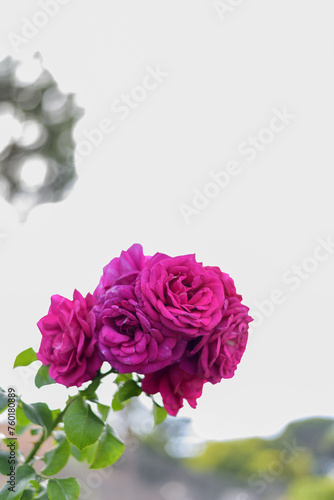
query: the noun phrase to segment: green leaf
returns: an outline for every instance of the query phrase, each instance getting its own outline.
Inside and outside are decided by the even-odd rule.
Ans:
[[[45,486],[44,485],[40,485],[40,489],[38,494],[35,498],[35,500],[49,500],[49,498],[47,494],[47,490]]]
[[[0,389],[0,413],[7,407],[8,403],[8,396],[6,392],[1,388]]]
[[[98,395],[95,393],[91,393],[93,394],[84,395],[83,393],[84,398],[92,402],[97,403],[98,401]]]
[[[106,424],[104,429],[98,441],[96,452],[94,459],[90,467],[92,469],[98,469],[107,467],[113,464],[120,458],[123,453],[125,446],[123,442],[118,438],[113,429],[109,424]]]
[[[37,496],[33,498],[35,499],[33,500],[49,500],[49,498],[47,494],[47,490],[46,487],[42,486],[44,487],[40,487],[40,490]]]
[[[49,372],[49,365],[42,365],[37,372],[35,378],[35,384],[37,388],[41,388],[42,386],[54,384],[56,383],[54,379],[50,377]]]
[[[37,356],[35,352],[32,348],[28,348],[17,355],[17,356],[14,363],[14,368],[20,366],[26,366],[30,365],[34,361],[38,360]]]
[[[112,409],[115,411],[119,411],[123,409],[124,408],[124,404],[119,400],[119,391],[117,391],[114,396],[112,400]]]
[[[16,425],[15,431],[16,435],[20,436],[21,435],[29,428],[29,425],[24,426],[18,425]]]
[[[58,473],[66,464],[69,458],[71,449],[69,441],[65,437],[57,447],[50,451],[45,453],[43,460],[45,461],[46,467],[42,471],[43,475],[50,476]]]
[[[5,446],[6,447],[6,451],[11,449],[8,447],[11,446],[11,448],[14,444],[15,448],[15,451],[17,451],[19,447],[19,443],[17,439],[8,438],[4,438],[3,437],[2,442]]]
[[[32,424],[32,422],[28,419],[24,413],[22,406],[22,402],[20,402],[16,409],[16,421],[18,425],[23,426],[27,426]]]
[[[84,449],[85,456],[85,460],[90,464],[93,460],[95,456],[98,443],[98,441],[92,445]]]
[[[161,406],[154,402],[153,406],[153,410],[154,424],[156,426],[163,422],[166,418],[168,414],[165,408]]]
[[[115,380],[115,383],[118,385],[122,384],[124,382],[128,382],[126,381],[132,380],[132,373],[127,373],[129,374],[118,374]]]
[[[14,441],[14,439],[9,437],[4,437],[1,439],[1,443],[5,444],[6,446]],[[15,440],[16,446],[17,449],[18,447],[18,440]]]
[[[7,451],[1,450],[0,451],[0,473],[4,475],[6,475],[7,474],[9,470],[8,457],[9,455]]]
[[[27,486],[30,480],[36,479],[37,476],[35,470],[31,466],[25,465],[21,465],[23,466],[18,467],[16,471],[15,486],[15,492],[8,490],[8,486],[12,486],[6,482],[0,492],[0,500],[16,500],[21,498],[23,492]]]
[[[140,395],[142,391],[135,381],[131,380],[130,380],[126,382],[119,388],[118,395],[119,400],[121,403],[135,396],[139,396]]]
[[[30,430],[30,434],[33,435],[31,436],[41,434],[42,430],[41,428],[34,428]]]
[[[56,410],[51,410],[52,417],[54,421],[55,421],[61,412],[61,410],[59,409],[54,409]]]
[[[88,447],[81,451],[72,444],[71,445],[71,453],[75,458],[77,461],[81,462],[85,460],[86,458],[86,451],[90,448]]]
[[[11,450],[7,449],[9,450],[0,450],[0,473],[4,475],[7,475],[10,471],[10,466],[15,466],[17,465],[17,461],[16,459],[15,463],[8,463],[9,455],[9,451]]]
[[[21,401],[22,406],[25,416],[32,422],[45,428],[48,433],[50,433],[52,429],[53,424],[53,420],[51,411],[46,403],[34,403],[30,405],[25,403]]]
[[[110,409],[110,407],[106,405],[100,404],[102,403],[97,403],[98,410],[100,414],[103,421],[105,422],[108,416]]]
[[[81,462],[84,461],[88,461],[86,462],[91,463],[94,457],[96,452],[97,442],[92,445],[85,448],[85,449],[81,451],[72,444],[71,445],[71,453],[76,459],[77,460]]]
[[[101,379],[97,376],[89,385],[87,388],[80,391],[79,391],[83,396],[87,397],[91,397],[95,395],[96,390],[99,386],[101,382]]]
[[[40,483],[36,480],[32,479],[34,480],[30,480],[30,484],[38,491],[39,491],[40,485]]]
[[[22,408],[21,402],[20,402],[16,409],[16,426],[15,431],[17,435],[21,435],[32,423],[25,415]]]
[[[64,427],[67,438],[73,444],[80,450],[82,450],[88,446],[96,442],[102,432],[104,425],[103,421],[95,415],[86,401],[81,396],[70,405],[65,414],[64,421]]]
[[[35,490],[30,487],[24,490],[22,496],[21,495],[20,500],[31,500],[34,496],[36,492]]]
[[[47,488],[47,494],[50,500],[78,500],[80,492],[80,487],[76,479],[72,478],[67,478],[65,479],[53,479],[49,480]]]

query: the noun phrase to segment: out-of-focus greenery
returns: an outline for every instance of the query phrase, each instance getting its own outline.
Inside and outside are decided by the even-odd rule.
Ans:
[[[285,478],[301,477],[310,473],[312,469],[313,461],[312,453],[306,449],[298,449],[294,452],[290,450],[290,444],[283,439],[268,440],[256,438],[237,441],[230,441],[222,443],[218,442],[212,442],[208,443],[203,453],[195,457],[187,459],[188,466],[197,470],[204,470],[218,473],[222,472],[246,480],[253,474],[262,474],[267,473],[274,476],[278,475]],[[293,439],[291,445],[293,447]]]
[[[201,472],[211,473],[217,476],[223,476],[234,477],[237,484],[243,483],[245,488],[257,498],[284,498],[284,500],[334,500],[334,481],[332,477],[334,472],[334,421],[330,419],[319,419],[300,420],[291,424],[277,437],[268,440],[256,438],[224,442],[208,442],[202,452],[183,461],[191,469]],[[273,496],[272,489],[276,485],[288,496]]]
[[[289,489],[288,492],[287,500],[334,500],[334,480],[327,477],[307,477],[293,483],[292,484]]]
[[[52,76],[43,66],[38,54],[31,60],[21,62],[8,57],[0,63],[0,195],[14,205],[23,220],[31,209],[37,204],[62,200],[76,178],[74,162],[74,141],[71,133],[75,124],[83,111],[76,106],[73,94],[63,94]]]
[[[187,474],[191,477],[201,478],[202,483],[210,486],[209,498],[217,498],[252,500],[334,500],[334,420],[327,418],[312,418],[291,423],[277,436],[270,439],[254,438],[222,442],[214,441],[203,443],[196,442],[196,436],[192,435],[189,420],[168,418],[152,432],[140,436],[142,444],[154,454],[163,456],[176,464],[179,472],[186,482]],[[216,495],[214,491],[225,491],[224,495]],[[237,491],[239,496],[235,496],[231,491]],[[135,426],[132,431],[136,433]]]
[[[197,470],[210,470],[218,473],[222,472],[247,480],[253,473],[260,474],[267,473],[276,476],[276,474],[282,477],[287,478],[299,477],[309,474],[312,469],[312,455],[308,450],[298,451],[295,457],[292,455],[289,449],[285,448],[283,443],[273,441],[269,441],[257,438],[252,439],[227,442],[223,443],[217,442],[212,442],[208,443],[204,452],[200,455],[187,460],[188,465]]]

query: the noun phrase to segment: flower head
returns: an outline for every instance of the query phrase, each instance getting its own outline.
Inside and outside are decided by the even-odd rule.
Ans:
[[[140,301],[140,305],[155,326],[162,332],[173,332],[187,339],[208,334],[218,324],[222,317],[222,310],[225,296],[223,285],[217,273],[197,262],[194,255],[189,255],[173,257],[158,253],[149,260],[138,277],[136,284],[136,294]]]
[[[94,294],[98,300],[100,302],[106,292],[114,286],[121,285],[129,285],[134,284],[135,280],[139,273],[143,268],[146,261],[150,258],[143,255],[143,247],[139,244],[134,244],[126,251],[122,251],[120,256],[113,259],[104,267],[102,276]]]
[[[85,382],[94,378],[102,364],[97,348],[97,341],[94,335],[95,327],[95,316],[92,309],[96,302],[93,296],[89,294],[84,298],[76,289],[73,294],[73,301],[58,295],[51,296],[51,304],[48,314],[41,319],[37,325],[41,332],[42,338],[40,348],[37,354],[38,359],[45,365],[50,365],[49,373],[56,381],[68,387],[73,386],[80,386]]]
[[[135,372],[140,373],[148,373],[157,371],[179,359],[186,349],[186,341],[181,339],[172,332],[168,335],[164,334],[152,324],[149,317],[139,306],[133,285],[115,285],[105,294],[103,303],[95,308],[99,330],[99,348],[103,358],[121,373]]]
[[[183,399],[186,399],[192,408],[196,408],[196,400],[201,396],[205,379],[197,375],[190,374],[183,370],[178,363],[176,363],[158,372],[146,375],[142,382],[142,390],[148,394],[155,394],[160,392],[163,400],[164,406],[169,414],[175,416],[183,405]]]

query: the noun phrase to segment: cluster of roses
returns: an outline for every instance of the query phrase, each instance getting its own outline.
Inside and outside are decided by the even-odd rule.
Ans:
[[[144,256],[141,245],[135,244],[117,258],[113,259],[104,269],[100,282],[93,295],[89,294],[84,298],[77,290],[73,293],[73,302],[58,295],[52,297],[49,313],[37,323],[43,337],[38,355],[43,364],[50,365],[49,375],[65,386],[78,386],[95,377],[103,362],[107,361],[118,372],[143,374],[142,390],[149,394],[161,393],[165,407],[169,414],[176,415],[185,398],[192,407],[196,407],[196,400],[201,394],[205,382],[217,383],[223,378],[232,377],[246,347],[249,322],[253,319],[248,315],[249,308],[241,303],[242,298],[236,291],[233,280],[217,267],[204,266],[196,261],[194,255],[171,257],[157,252],[153,257]]]

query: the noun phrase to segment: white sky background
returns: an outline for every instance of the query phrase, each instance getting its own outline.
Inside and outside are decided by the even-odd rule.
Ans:
[[[35,208],[24,227],[20,227],[10,206],[0,204],[0,232],[7,237],[0,243],[1,386],[16,385],[26,401],[46,400],[53,408],[64,401],[66,391],[54,386],[34,390],[31,372],[17,373],[11,369],[15,354],[31,345],[38,350],[40,335],[35,322],[48,311],[50,296],[57,293],[70,297],[75,287],[84,294],[94,290],[105,263],[135,242],[141,242],[147,255],[159,251],[174,255],[193,253],[207,265],[217,265],[232,276],[247,305],[253,307],[279,289],[282,304],[273,306],[273,312],[251,333],[246,353],[235,377],[215,386],[207,385],[195,411],[186,406],[179,414],[191,417],[195,431],[204,438],[223,439],[275,433],[293,419],[319,415],[333,415],[333,329],[334,251],[320,253],[323,262],[305,261],[306,274],[292,282],[292,267],[312,256],[320,238],[334,237],[333,216],[333,117],[334,113],[333,26],[334,5],[332,0],[242,1],[221,19],[210,1],[186,0],[97,1],[71,0],[28,41],[15,51],[8,38],[9,31],[20,35],[25,18],[32,20],[41,9],[39,1],[6,2],[1,18],[0,57],[9,54],[27,60],[38,50],[63,91],[76,93],[86,112],[75,131],[77,142],[105,118],[111,118],[116,127],[78,166],[79,181],[65,202]],[[238,160],[242,171],[197,215],[191,216],[187,225],[180,212],[179,204],[191,205],[195,187],[202,192],[211,180],[209,172],[225,169],[229,160]],[[169,74],[125,120],[110,109],[111,103],[142,83],[148,67],[157,67]],[[273,109],[285,109],[294,117],[253,160],[237,151],[239,144],[267,127],[274,114]]]

